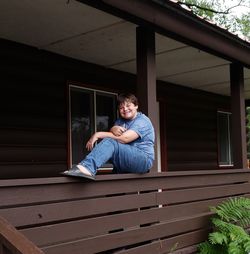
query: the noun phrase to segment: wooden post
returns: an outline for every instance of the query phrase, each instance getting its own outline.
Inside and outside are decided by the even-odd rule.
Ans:
[[[157,136],[159,133],[159,129],[158,108],[156,94],[156,77],[155,54],[155,34],[153,30],[143,27],[137,27],[136,33],[137,37],[136,43],[137,55],[137,94],[139,102],[140,102],[139,109],[149,117],[154,125],[156,137],[155,152],[155,161],[153,171],[158,172],[158,155]]]
[[[230,71],[231,93],[231,99],[232,121],[232,143],[234,168],[247,168],[247,154],[246,133],[245,110],[244,90],[244,86],[243,67],[239,64],[230,64]]]

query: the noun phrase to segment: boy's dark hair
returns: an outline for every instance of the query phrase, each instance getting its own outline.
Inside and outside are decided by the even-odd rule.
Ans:
[[[117,104],[118,108],[122,103],[124,103],[128,101],[132,103],[136,106],[138,106],[138,100],[136,96],[134,94],[130,93],[121,93],[123,94],[119,94],[117,100]]]

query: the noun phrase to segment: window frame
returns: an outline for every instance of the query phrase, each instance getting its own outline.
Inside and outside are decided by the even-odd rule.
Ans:
[[[73,161],[72,150],[73,152],[72,145],[72,128],[71,123],[72,119],[71,108],[71,88],[74,88],[89,92],[93,92],[93,98],[94,126],[94,130],[92,131],[96,132],[97,130],[97,124],[96,107],[97,109],[96,101],[96,97],[98,93],[110,95],[112,95],[116,97],[118,96],[118,93],[113,91],[109,91],[103,90],[97,88],[93,88],[83,84],[76,84],[73,82],[68,82],[67,89],[67,101],[68,99],[67,108],[67,115],[68,115],[67,119],[68,141],[67,139],[68,155],[67,163],[69,168],[73,167],[72,166]],[[103,172],[108,171],[109,173],[112,168],[108,167],[105,167],[100,170]],[[118,117],[118,113],[115,107],[114,110],[116,117]]]
[[[218,158],[218,167],[221,168],[232,168],[234,165],[233,161],[232,144],[232,139],[231,132],[232,134],[231,117],[232,113],[228,110],[217,110],[217,140]],[[221,154],[220,149],[221,146],[219,136],[219,114],[227,115],[227,131],[228,149],[228,154],[227,155],[229,159],[227,164],[221,162],[220,155]]]

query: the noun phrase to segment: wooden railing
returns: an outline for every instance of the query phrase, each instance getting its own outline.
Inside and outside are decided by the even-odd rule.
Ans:
[[[178,253],[194,253],[196,244],[206,239],[210,226],[209,220],[211,215],[208,206],[214,206],[230,196],[250,196],[250,170],[216,170],[214,171],[199,171],[138,175],[109,175],[97,176],[97,181],[90,181],[74,178],[61,177],[51,178],[4,180],[0,180],[0,216],[5,219],[0,219],[0,254],[7,254],[13,253],[28,254],[32,253],[37,254],[99,253],[149,254],[160,253],[167,253],[174,250]]]
[[[14,228],[11,224],[7,222],[4,218],[0,217],[0,253],[3,254],[15,253],[16,254],[44,254],[44,252],[39,249],[36,245],[29,240],[24,235]]]

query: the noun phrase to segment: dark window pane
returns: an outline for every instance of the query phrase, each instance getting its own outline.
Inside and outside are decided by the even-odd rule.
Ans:
[[[232,156],[231,137],[231,132],[230,134],[231,126],[231,117],[230,113],[224,112],[218,112],[218,135],[219,155],[219,164],[222,165],[232,165]]]
[[[113,126],[115,119],[115,111],[116,113],[115,106],[115,96],[98,92],[96,95],[96,127],[97,131],[107,131]]]
[[[71,92],[70,96],[71,102],[71,125],[72,159],[72,164],[75,164],[82,160],[86,155],[87,151],[85,148],[86,143],[94,131],[94,113],[93,96],[93,92],[87,91],[80,89],[75,88],[71,88]]]

